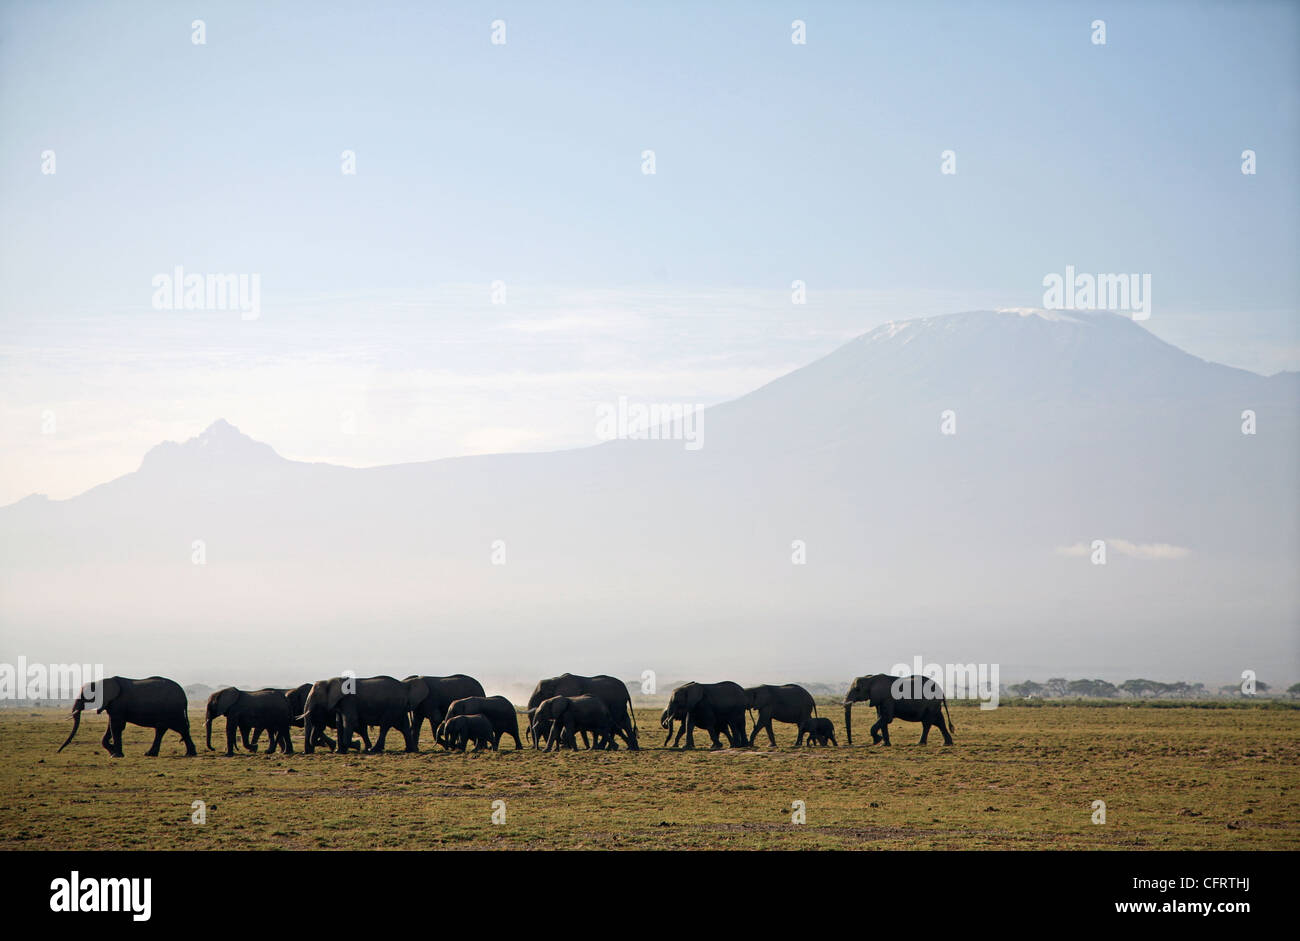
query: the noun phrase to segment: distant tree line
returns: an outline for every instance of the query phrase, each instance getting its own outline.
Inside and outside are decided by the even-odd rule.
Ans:
[[[1007,686],[1006,690],[1016,697],[1049,699],[1068,698],[1200,699],[1224,697],[1246,697],[1241,685],[1227,685],[1211,690],[1202,683],[1189,683],[1181,681],[1167,683],[1143,678],[1129,679],[1117,685],[1101,679],[1085,679],[1069,680],[1057,677],[1040,683],[1031,680]],[[1274,690],[1269,684],[1258,680],[1254,682],[1255,695],[1269,696]],[[1294,683],[1284,693],[1291,698],[1300,698],[1300,683]]]

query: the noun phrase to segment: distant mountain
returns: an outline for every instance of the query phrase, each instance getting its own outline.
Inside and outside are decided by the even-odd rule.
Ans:
[[[572,671],[785,681],[794,676],[835,679],[913,659],[1000,662],[1005,672],[1196,679],[1267,664],[1281,682],[1300,672],[1294,616],[1300,605],[1300,376],[1265,377],[1191,357],[1121,316],[999,310],[889,323],[755,392],[705,411],[699,451],[673,440],[623,440],[571,451],[474,457],[364,469],[289,461],[220,420],[190,442],[162,444],[148,452],[138,470],[66,501],[29,498],[0,510],[0,637],[30,658],[110,661],[124,673],[191,668],[199,676],[317,674],[472,670],[519,679]],[[1091,564],[1094,539],[1107,540],[1107,565]],[[796,540],[806,546],[806,564],[792,564]],[[1245,411],[1253,412],[1256,434],[1242,434]]]

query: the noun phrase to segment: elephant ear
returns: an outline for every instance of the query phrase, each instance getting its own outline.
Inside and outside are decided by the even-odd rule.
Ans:
[[[688,710],[696,708],[703,698],[704,694],[703,687],[696,683],[689,683],[686,688],[685,703]]]
[[[416,677],[414,680],[406,681],[407,691],[407,709],[413,709],[419,705],[427,699],[430,693],[430,689],[427,683],[423,679]]]
[[[100,713],[112,702],[122,694],[122,685],[117,677],[109,677],[99,682],[95,687],[95,692],[98,696],[98,702],[95,712]]]
[[[344,695],[343,688],[343,680],[340,678],[334,678],[329,682],[326,703],[327,709],[332,712],[337,709]]]
[[[233,686],[220,691],[218,695],[216,706],[216,714],[221,715],[225,715],[234,707],[238,700],[241,692]]]

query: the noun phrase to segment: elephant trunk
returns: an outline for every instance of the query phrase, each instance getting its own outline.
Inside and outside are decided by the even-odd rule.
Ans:
[[[845,728],[846,744],[852,745],[851,719],[853,702],[846,700],[844,704],[844,722]]]
[[[74,722],[71,732],[63,744],[58,751],[61,752],[72,740],[79,728],[81,716],[84,706],[84,700],[79,697],[74,704],[72,714]]]
[[[211,742],[212,728],[214,718],[213,714],[209,711],[206,716],[205,724],[206,742],[207,750],[211,751],[214,750]]]

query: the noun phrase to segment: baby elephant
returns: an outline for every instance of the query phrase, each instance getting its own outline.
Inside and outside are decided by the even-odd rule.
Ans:
[[[452,717],[444,721],[437,731],[437,739],[451,750],[465,751],[468,745],[472,740],[475,752],[485,748],[492,749],[494,741],[494,729],[491,720],[480,714],[472,714]]]
[[[811,717],[800,723],[798,739],[796,745],[804,744],[803,740],[806,733],[808,737],[806,744],[811,745],[815,743],[825,747],[829,743],[838,747],[834,734],[833,724],[829,718]]]

